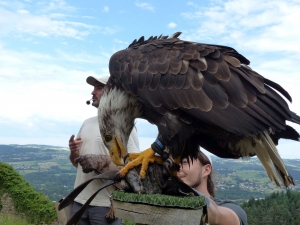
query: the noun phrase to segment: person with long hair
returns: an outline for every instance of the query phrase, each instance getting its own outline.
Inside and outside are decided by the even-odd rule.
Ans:
[[[247,225],[247,216],[244,210],[237,204],[231,201],[224,201],[220,199],[216,198],[216,195],[214,183],[212,179],[212,162],[210,156],[204,154],[200,149],[198,155],[196,159],[183,159],[181,164],[180,169],[177,175],[182,181],[197,191],[200,195],[204,195],[206,198],[208,210],[207,214],[208,216],[208,221],[210,225]]]

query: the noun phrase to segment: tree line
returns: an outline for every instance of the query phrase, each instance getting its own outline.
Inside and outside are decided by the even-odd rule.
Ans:
[[[290,191],[288,188],[286,192],[275,192],[268,196],[264,199],[256,200],[252,198],[247,202],[241,205],[246,212],[248,217],[248,224],[253,225],[251,224],[260,225],[300,225],[300,192]]]

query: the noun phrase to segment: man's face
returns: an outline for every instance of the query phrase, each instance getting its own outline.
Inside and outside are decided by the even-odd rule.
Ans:
[[[196,188],[201,184],[202,180],[202,166],[198,159],[193,160],[193,163],[190,158],[189,162],[190,162],[189,164],[187,159],[183,159],[182,163],[180,165],[180,169],[177,175],[182,181],[188,185],[193,188]]]
[[[94,89],[91,94],[92,94],[92,98],[93,102],[92,101],[92,106],[96,106],[94,107],[98,108],[100,101],[103,91],[104,85],[98,82],[94,85]]]

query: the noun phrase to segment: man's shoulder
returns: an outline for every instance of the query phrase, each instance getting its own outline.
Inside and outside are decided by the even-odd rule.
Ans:
[[[227,200],[223,200],[219,198],[215,197],[210,197],[217,205],[221,205],[230,203],[232,204],[239,205],[233,201]]]
[[[83,124],[90,123],[94,123],[96,120],[98,123],[98,117],[96,116],[92,117],[89,118],[84,120]]]
[[[245,212],[240,205],[232,201],[228,200],[222,200],[218,198],[214,197],[210,197],[218,206],[222,206],[230,209],[236,213],[236,214],[239,218],[243,225],[247,225],[247,216]]]
[[[224,200],[214,197],[210,197],[217,205],[226,207],[230,208],[234,207],[235,208],[241,208],[240,205],[233,201],[228,200]]]

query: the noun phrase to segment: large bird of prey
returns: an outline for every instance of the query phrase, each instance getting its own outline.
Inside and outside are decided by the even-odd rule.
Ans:
[[[270,178],[276,185],[280,186],[280,182],[286,187],[294,184],[276,148],[279,139],[284,138],[299,141],[299,134],[291,127],[285,124],[287,120],[300,124],[300,118],[294,113],[290,111],[287,103],[281,95],[291,102],[291,97],[280,85],[260,75],[249,67],[250,61],[230,47],[192,42],[179,39],[180,31],[168,38],[167,36],[151,37],[145,41],[143,36],[137,41],[133,41],[128,48],[115,53],[111,58],[109,64],[110,77],[101,99],[98,114],[101,134],[105,144],[108,148],[113,162],[118,165],[123,165],[123,159],[127,152],[126,148],[129,135],[133,127],[135,118],[142,118],[157,126],[159,133],[157,142],[160,147],[168,149],[169,153],[177,162],[186,157],[196,158],[199,146],[222,158],[233,158],[257,156],[261,162]],[[144,176],[149,162],[163,161],[155,155],[154,149],[150,148],[138,155],[132,155],[133,161],[120,171],[121,176],[125,175],[129,169],[140,164],[142,165],[141,175]]]

